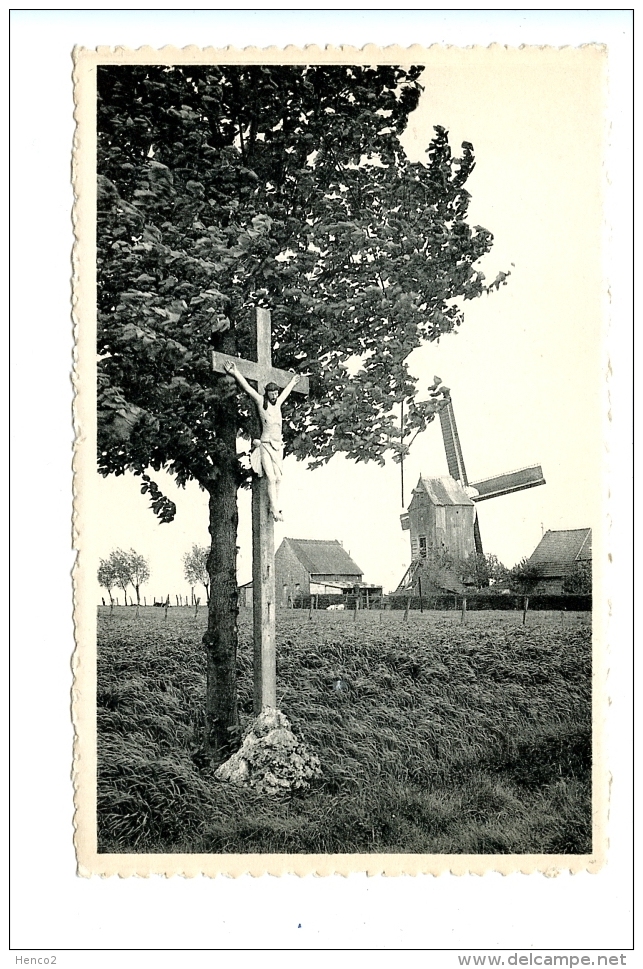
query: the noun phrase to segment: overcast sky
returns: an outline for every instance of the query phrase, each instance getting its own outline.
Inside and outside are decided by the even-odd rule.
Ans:
[[[467,185],[472,197],[469,220],[492,231],[496,244],[480,265],[490,282],[499,270],[512,271],[506,286],[496,293],[465,304],[465,322],[458,333],[414,351],[409,364],[423,387],[437,374],[450,387],[469,480],[541,462],[547,486],[484,502],[478,506],[483,547],[509,566],[532,552],[544,530],[596,526],[602,491],[601,468],[606,401],[604,392],[602,326],[605,291],[601,263],[603,122],[601,56],[596,51],[436,50],[421,79],[426,90],[403,138],[408,154],[421,160],[435,124],[448,128],[454,153],[464,140],[473,142],[477,165]],[[340,539],[363,571],[366,580],[394,589],[410,562],[409,532],[401,532],[400,469],[392,461],[385,467],[356,465],[337,455],[325,468],[311,471],[293,459],[286,459],[282,491],[285,522],[276,526],[276,544],[284,537]],[[195,484],[178,491],[166,475],[155,476],[163,491],[177,503],[177,517],[172,525],[159,525],[132,475],[98,482],[101,516],[96,525],[99,554],[106,556],[116,546],[135,549],[149,557],[153,577],[144,591],[148,597],[188,592],[182,569],[182,555],[192,544],[208,542],[206,497]],[[419,476],[447,474],[438,420],[416,440],[405,466],[406,505]],[[241,584],[251,578],[250,494],[240,493],[238,578]]]

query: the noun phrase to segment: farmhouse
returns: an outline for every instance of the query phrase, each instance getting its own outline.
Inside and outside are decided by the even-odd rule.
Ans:
[[[539,592],[562,593],[565,579],[573,574],[579,563],[592,564],[592,532],[590,527],[580,529],[547,531],[530,557],[529,562],[537,568],[539,579],[534,591]]]
[[[339,594],[351,590],[364,579],[362,571],[337,540],[311,540],[284,538],[275,555],[276,602],[283,606],[287,605],[290,597],[295,598],[312,594]]]
[[[299,598],[311,595],[340,595],[360,593],[365,601],[382,593],[382,587],[363,583],[363,572],[337,540],[313,540],[284,538],[275,555],[275,584],[276,604],[281,607],[287,606]],[[252,581],[239,588],[240,605],[252,606]]]

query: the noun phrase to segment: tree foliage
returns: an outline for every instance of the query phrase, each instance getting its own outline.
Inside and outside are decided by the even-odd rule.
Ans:
[[[109,559],[100,559],[100,562],[97,575],[98,581],[100,586],[108,591],[110,602],[112,602],[112,589],[118,584],[111,555]]]
[[[506,580],[508,571],[495,555],[473,553],[466,557],[460,557],[451,553],[448,549],[429,549],[426,558],[422,560],[422,579],[425,588],[442,589],[448,591],[462,591],[463,586],[480,590]]]
[[[571,594],[583,594],[587,595],[592,593],[592,565],[591,561],[579,561],[574,563],[572,570],[563,580],[563,592]]]
[[[253,307],[262,303],[272,309],[275,365],[311,374],[311,398],[291,409],[284,428],[286,450],[321,463],[340,450],[356,460],[383,460],[387,450],[400,451],[392,404],[407,400],[407,433],[431,421],[437,402],[415,403],[416,386],[404,363],[412,349],[455,329],[462,320],[461,302],[489,290],[476,262],[491,248],[491,233],[466,221],[469,195],[464,186],[474,164],[472,145],[463,143],[461,157],[453,157],[445,130],[437,127],[425,164],[409,162],[398,139],[420,95],[420,67],[113,67],[98,68],[99,467],[103,474],[166,467],[181,485],[193,477],[207,488],[220,463],[222,446],[216,425],[227,413],[234,386],[211,373],[209,351],[212,345],[250,357],[254,352]],[[253,413],[243,401],[237,412],[238,431],[250,437]],[[160,493],[152,494],[154,510],[167,522],[175,511]],[[237,465],[240,483],[248,471]]]
[[[538,583],[540,576],[538,566],[530,562],[529,558],[522,558],[509,572],[509,586],[512,591],[518,592],[524,594],[528,594],[532,592]]]
[[[145,557],[136,552],[133,548],[127,554],[127,560],[129,568],[130,581],[135,590],[137,599],[137,605],[140,605],[140,587],[149,581],[150,575],[149,565]]]
[[[458,569],[464,583],[472,585],[478,589],[489,588],[507,580],[508,570],[494,554],[473,553],[464,560],[460,561]]]
[[[120,587],[123,591],[127,606],[127,588],[132,585],[136,593],[137,605],[140,605],[140,587],[150,580],[150,570],[147,560],[133,549],[126,551],[119,548],[111,551],[108,559],[101,559],[98,571],[98,580],[100,585],[107,588],[111,599],[111,589],[116,586]]]
[[[210,589],[210,580],[207,567],[209,554],[210,551],[208,547],[193,544],[192,549],[183,556],[184,570],[184,574],[187,582],[192,586],[201,584],[205,587],[207,601],[209,601]]]

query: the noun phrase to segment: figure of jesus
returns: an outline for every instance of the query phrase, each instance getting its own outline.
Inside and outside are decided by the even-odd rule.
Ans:
[[[279,387],[273,382],[266,384],[264,396],[257,392],[247,381],[234,363],[228,361],[225,365],[226,372],[235,378],[241,387],[256,403],[262,430],[260,439],[253,440],[253,449],[251,453],[251,467],[258,476],[265,474],[268,484],[270,511],[275,521],[282,521],[283,517],[279,504],[279,489],[282,476],[283,455],[282,420],[281,406],[298,382],[299,377],[296,373],[280,394]]]

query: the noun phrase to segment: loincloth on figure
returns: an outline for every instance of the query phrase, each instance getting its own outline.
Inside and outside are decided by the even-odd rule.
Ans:
[[[273,477],[278,480],[282,477],[283,448],[282,444],[278,444],[268,441],[254,439],[252,442],[253,447],[250,457],[251,468],[259,477],[263,476],[266,462],[270,462],[269,466]]]

